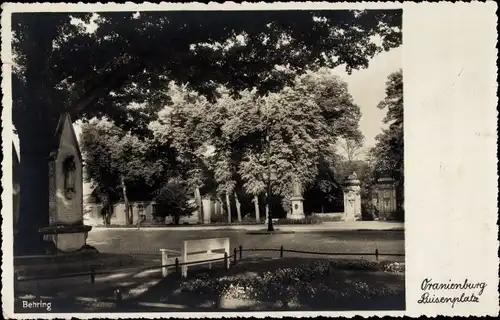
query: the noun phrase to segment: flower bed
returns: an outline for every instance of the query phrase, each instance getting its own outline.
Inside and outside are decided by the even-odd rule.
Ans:
[[[299,224],[320,224],[323,222],[322,221],[316,218],[312,217],[307,217],[303,219],[277,219],[279,220],[275,223],[279,225]]]
[[[232,308],[265,309],[274,308],[297,309],[318,308],[334,310],[341,309],[360,309],[381,306],[386,302],[395,304],[391,308],[404,308],[404,278],[399,276],[396,287],[383,279],[391,276],[394,283],[394,273],[404,273],[404,263],[384,262],[361,260],[324,260],[287,266],[286,261],[283,267],[279,267],[273,270],[269,263],[265,263],[265,270],[258,272],[247,271],[243,274],[214,277],[208,272],[197,274],[195,279],[183,281],[177,292],[182,295],[189,296],[208,296],[219,297],[220,308]]]

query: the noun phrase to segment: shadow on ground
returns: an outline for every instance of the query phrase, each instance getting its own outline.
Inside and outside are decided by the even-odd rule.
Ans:
[[[261,259],[239,261],[227,271],[218,264],[214,264],[210,270],[204,267],[193,267],[189,269],[187,279],[182,279],[176,274],[172,274],[162,279],[143,293],[129,297],[120,302],[115,299],[113,286],[95,292],[94,297],[67,297],[63,299],[54,297],[36,297],[42,301],[52,301],[52,312],[181,312],[196,311],[201,312],[240,311],[322,310],[327,311],[354,310],[405,310],[404,270],[395,268],[393,262],[386,261],[307,259],[301,258]],[[36,312],[22,307],[19,299],[16,303],[17,312]],[[129,289],[125,283],[120,289],[124,293]]]

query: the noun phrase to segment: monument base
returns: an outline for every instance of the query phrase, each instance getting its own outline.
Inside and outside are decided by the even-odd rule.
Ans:
[[[291,200],[291,204],[292,208],[291,213],[287,215],[287,218],[290,219],[296,220],[305,219],[305,215],[303,209],[303,204],[304,198],[300,197],[293,197],[289,200]]]
[[[90,247],[86,243],[88,233],[92,228],[91,226],[83,225],[58,225],[56,226],[51,226],[43,228],[39,230],[44,236],[44,241],[54,244],[54,250],[61,253],[67,253],[80,251]]]
[[[305,219],[305,215],[304,213],[300,214],[292,214],[294,213],[287,215],[287,219],[294,220],[300,220]]]
[[[361,216],[344,216],[342,220],[344,221],[351,222],[356,221],[360,221],[362,220]]]

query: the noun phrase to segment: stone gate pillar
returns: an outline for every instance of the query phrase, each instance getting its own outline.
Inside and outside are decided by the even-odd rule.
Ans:
[[[382,220],[389,220],[393,218],[396,211],[396,193],[395,180],[390,177],[382,177],[377,180],[376,191],[378,207],[379,219]]]
[[[362,217],[361,212],[360,182],[355,172],[353,172],[346,180],[344,186],[344,221],[352,221],[361,220]]]

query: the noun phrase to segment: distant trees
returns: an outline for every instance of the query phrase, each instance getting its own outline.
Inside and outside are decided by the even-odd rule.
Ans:
[[[400,218],[404,216],[404,128],[403,105],[403,75],[402,70],[389,75],[386,85],[386,96],[384,100],[379,103],[378,107],[387,111],[384,122],[390,126],[376,137],[377,143],[370,151],[370,156],[373,162],[374,171],[377,176],[388,175],[392,177],[396,180],[397,188],[397,201]]]
[[[192,199],[186,181],[176,178],[168,180],[164,185],[154,192],[153,200],[156,202],[156,216],[161,217],[172,216],[174,224],[178,225],[182,216],[191,215],[197,208],[196,204],[192,203]]]
[[[285,207],[292,194],[293,182],[298,181],[306,189],[316,184],[327,193],[335,184],[333,165],[337,158],[334,146],[339,138],[361,141],[362,136],[358,128],[360,114],[359,107],[355,105],[345,83],[327,69],[322,69],[317,72],[309,72],[297,77],[292,84],[275,93],[260,98],[256,90],[242,90],[236,98],[222,86],[216,91],[219,97],[214,103],[180,85],[171,85],[169,90],[173,101],[160,112],[157,121],[151,123],[150,127],[158,144],[169,144],[175,149],[176,161],[183,164],[182,176],[192,193],[209,184],[213,186],[215,195],[224,206],[231,222],[231,198],[235,198],[238,220],[241,220],[239,195],[243,192],[253,197],[256,215],[259,216],[259,196],[266,192],[267,148],[271,149],[269,161],[272,172],[277,176],[273,184],[273,194],[284,198]]]
[[[13,57],[15,65],[12,76],[13,100],[12,120],[20,139],[21,176],[19,226],[16,254],[36,254],[44,251],[45,242],[38,230],[49,224],[49,201],[47,156],[51,150],[51,142],[61,112],[70,112],[74,120],[107,116],[121,128],[147,135],[147,125],[169,98],[162,90],[170,80],[189,84],[190,88],[213,99],[215,89],[222,83],[235,93],[255,86],[261,94],[278,90],[293,79],[294,73],[302,70],[344,65],[347,71],[367,67],[371,58],[382,51],[399,46],[401,42],[401,10],[368,10],[270,11],[192,11],[71,13],[67,12],[27,13],[12,13]],[[276,72],[276,66],[289,66],[293,73]],[[84,26],[92,20],[97,27],[92,33]],[[141,108],[129,108],[132,102],[140,104]]]
[[[282,199],[283,208],[287,211],[294,181],[299,181],[304,191],[315,190],[330,201],[333,194],[340,189],[346,177],[355,170],[361,182],[363,202],[371,200],[370,190],[377,176],[390,173],[398,182],[398,200],[403,179],[402,162],[402,80],[400,72],[389,76],[387,96],[378,106],[389,111],[384,121],[390,125],[377,139],[377,145],[370,150],[368,161],[359,159],[363,136],[357,127],[361,114],[348,91],[346,83],[325,68],[296,77],[292,85],[262,97],[254,90],[242,90],[236,98],[224,86],[217,89],[218,99],[213,102],[183,85],[169,84],[168,94],[173,100],[158,113],[157,120],[149,122],[150,137],[140,137],[123,131],[107,120],[94,120],[84,125],[82,139],[86,168],[86,179],[93,182],[96,192],[111,203],[120,199],[127,203],[129,189],[137,190],[139,185],[162,203],[162,210],[172,205],[170,213],[175,219],[197,208],[202,221],[201,189],[216,198],[222,204],[230,223],[235,209],[238,222],[242,219],[240,196],[253,199],[256,219],[260,218],[260,197],[265,196],[268,170],[267,151],[270,147],[269,165],[276,179],[272,182],[272,194]],[[195,205],[185,203],[194,195]],[[185,193],[186,198],[179,197],[180,190]]]
[[[129,195],[130,187],[147,189],[151,190],[156,182],[163,176],[161,159],[152,157],[152,145],[146,140],[142,140],[130,133],[125,132],[106,119],[88,121],[82,126],[81,147],[84,160],[84,179],[91,184],[95,196],[103,202],[102,214],[108,222],[111,208],[116,201],[123,200],[125,204],[127,223],[132,224],[132,214],[129,209]]]

